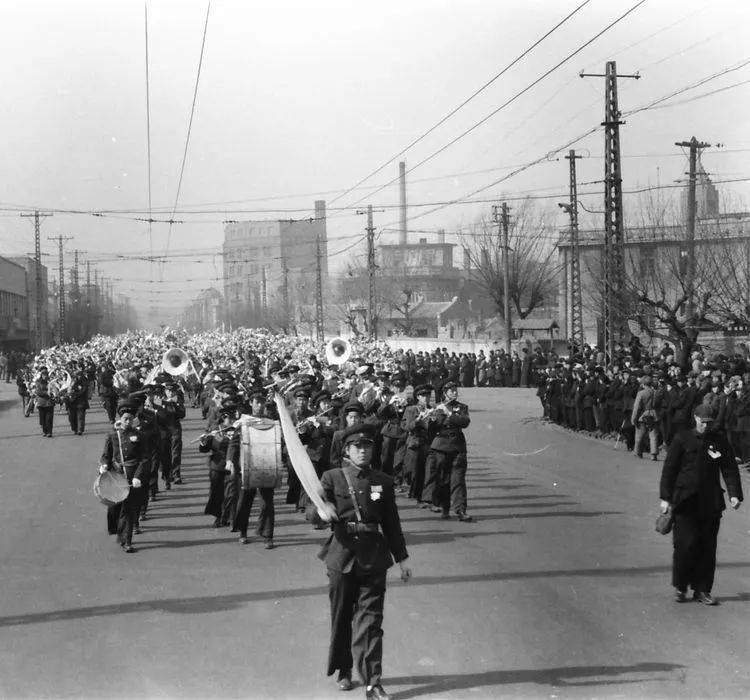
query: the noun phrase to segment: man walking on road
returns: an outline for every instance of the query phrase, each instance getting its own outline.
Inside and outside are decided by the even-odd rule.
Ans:
[[[695,427],[691,430],[685,430],[676,435],[669,447],[663,467],[660,485],[661,510],[664,514],[671,508],[674,516],[673,537],[674,548],[672,582],[675,589],[675,602],[685,602],[688,586],[693,587],[693,599],[707,605],[718,604],[711,594],[715,575],[717,538],[722,514],[726,507],[719,476],[723,477],[733,510],[739,508],[743,495],[739,472],[731,447],[725,437],[712,429],[713,415],[709,406],[701,405],[695,409]]]

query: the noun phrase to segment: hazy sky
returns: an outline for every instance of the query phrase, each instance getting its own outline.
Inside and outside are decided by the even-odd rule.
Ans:
[[[262,2],[215,0],[211,3],[200,83],[182,187],[173,226],[136,221],[148,211],[144,10],[143,2],[0,2],[0,77],[4,107],[1,111],[0,255],[33,252],[33,226],[13,208],[119,212],[105,216],[58,213],[43,222],[43,261],[57,272],[56,246],[47,236],[72,235],[65,251],[77,248],[145,313],[149,306],[159,306],[158,318],[168,322],[202,288],[218,284],[224,219],[308,218],[315,198],[329,201],[330,266],[335,272],[363,250],[356,242],[366,222],[350,208],[373,203],[377,229],[392,228],[398,219],[396,184],[375,193],[367,187],[336,197],[390,159],[500,71],[585,0],[504,1],[500,0],[418,0]],[[553,195],[537,204],[548,211],[551,230],[567,223],[556,202],[565,199],[568,181],[566,151],[488,188],[517,167],[556,151],[603,120],[604,78],[578,78],[579,71],[603,73],[606,60],[616,60],[619,73],[641,72],[642,79],[619,81],[621,111],[639,108],[749,59],[750,3],[740,0],[648,0],[638,9],[488,121],[407,175],[411,235],[415,240],[440,227],[452,232],[488,213],[492,202],[528,193]],[[705,152],[702,162],[715,180],[750,178],[750,136],[745,134],[750,91],[750,63],[629,118],[621,130],[624,188],[671,183],[685,175],[686,157],[673,143],[693,136],[725,146]],[[152,193],[155,218],[168,219],[174,206],[208,3],[178,0],[148,2]],[[378,187],[396,177],[400,158],[412,168],[517,94],[636,4],[638,0],[591,0],[581,11],[439,128],[364,184]],[[599,130],[574,145],[586,158],[578,162],[579,183],[602,179],[603,133]],[[744,206],[750,187],[745,181],[722,184],[735,206]],[[113,257],[167,251],[168,262],[156,265]],[[416,205],[460,199],[486,186],[483,192],[434,212]],[[588,208],[601,209],[602,196],[581,198]],[[601,192],[601,184],[579,185],[581,192]],[[632,195],[625,195],[626,212],[637,203]],[[397,234],[384,231],[378,240],[391,241]]]

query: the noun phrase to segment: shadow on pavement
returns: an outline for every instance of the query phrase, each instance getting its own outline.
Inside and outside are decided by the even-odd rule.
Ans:
[[[590,512],[580,511],[560,511],[558,512],[511,513],[513,514],[491,515],[483,515],[476,519],[483,521],[538,518],[573,517],[587,518],[598,517],[608,515],[621,515],[624,513],[612,511],[594,511]],[[432,516],[403,518],[406,521],[411,522],[440,520],[440,514],[433,514]],[[467,527],[472,525],[467,523]],[[473,512],[474,508],[469,509]]]
[[[617,666],[591,666],[563,667],[547,669],[527,669],[494,671],[472,674],[461,674],[410,676],[386,679],[386,684],[401,685],[415,685],[420,687],[391,694],[392,698],[401,700],[432,694],[491,686],[530,683],[555,687],[567,687],[621,684],[671,679],[649,677],[649,674],[660,674],[673,672],[685,667],[678,664],[654,662],[646,662],[637,664]],[[647,673],[645,678],[618,678],[632,674],[642,676]],[[601,677],[601,681],[583,680]]]
[[[157,611],[179,614],[193,614],[235,609],[246,604],[262,601],[296,598],[328,594],[328,585],[309,587],[249,592],[225,595],[159,599],[22,614],[0,617],[0,628],[23,625],[36,624],[78,619]],[[544,570],[442,576],[414,577],[408,585],[392,579],[391,586],[423,586],[522,580],[556,577],[615,577],[666,574],[671,572],[671,564],[662,566]],[[720,569],[739,568],[750,568],[750,562],[728,562],[720,565]],[[233,544],[230,538],[215,541]],[[207,539],[199,542],[204,544],[213,542]],[[140,549],[147,550],[148,546],[141,546]],[[398,682],[397,678],[390,682]]]

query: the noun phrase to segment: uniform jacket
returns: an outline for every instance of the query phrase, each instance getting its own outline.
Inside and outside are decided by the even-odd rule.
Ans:
[[[39,378],[34,385],[34,394],[37,407],[47,407],[54,406],[54,400],[49,391],[49,383]]]
[[[215,471],[224,472],[227,459],[227,451],[233,436],[228,432],[216,435],[208,435],[200,440],[198,448],[201,453],[208,454],[208,463],[209,471]]]
[[[446,415],[438,412],[435,422],[437,426],[437,432],[430,445],[430,449],[442,452],[453,453],[466,452],[466,441],[463,431],[470,423],[469,410],[467,405],[457,401],[446,403],[446,407],[450,412]]]
[[[657,417],[655,412],[656,392],[651,386],[644,386],[637,394],[633,405],[631,417],[631,422],[635,425],[648,419],[655,423]]]
[[[139,478],[144,484],[148,474],[148,464],[145,455],[143,439],[138,430],[132,427],[126,430],[114,429],[107,435],[101,460],[101,464],[105,464],[108,469],[124,472],[129,482],[134,478]]]
[[[674,510],[678,511],[681,504],[693,496],[698,496],[701,512],[710,515],[720,514],[726,507],[723,492],[720,482],[720,473],[723,478],[730,496],[743,500],[743,494],[738,467],[735,461],[734,454],[726,438],[721,434],[714,431],[698,435],[695,430],[684,430],[677,434],[669,447],[663,467],[660,484],[660,498],[672,504]]]
[[[359,570],[367,572],[382,572],[392,566],[394,560],[400,562],[408,557],[407,551],[396,504],[393,479],[377,470],[357,468],[345,457],[342,468],[332,469],[324,473],[321,480],[327,501],[334,505],[339,520],[332,524],[332,533],[318,555],[328,569],[348,573],[356,563]],[[348,484],[344,475],[345,469],[354,489],[362,521],[378,527],[376,532],[352,532],[345,524],[358,522]]]

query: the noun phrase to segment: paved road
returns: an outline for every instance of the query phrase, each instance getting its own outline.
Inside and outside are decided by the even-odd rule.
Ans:
[[[750,510],[727,514],[721,531],[716,592],[723,604],[717,608],[671,602],[669,581],[670,541],[653,532],[659,465],[613,449],[612,444],[583,438],[539,422],[537,398],[525,390],[464,390],[461,397],[473,407],[470,431],[470,508],[478,522],[441,521],[403,499],[401,508],[415,579],[406,585],[392,572],[386,601],[385,686],[396,698],[597,697],[747,697],[750,693],[748,618],[750,611],[750,557],[747,551]],[[125,555],[106,533],[104,509],[90,492],[107,426],[100,408],[91,412],[86,436],[75,437],[57,414],[54,440],[40,438],[36,418],[23,419],[10,386],[0,385],[0,639],[0,697],[178,697],[325,698],[339,695],[324,672],[328,627],[325,575],[315,555],[322,537],[282,505],[277,515],[277,549],[268,552],[257,542],[241,547],[226,530],[214,530],[203,513],[208,475],[197,450],[186,449],[185,483],[156,503],[135,555]],[[195,410],[186,422],[186,441],[200,434]]]

